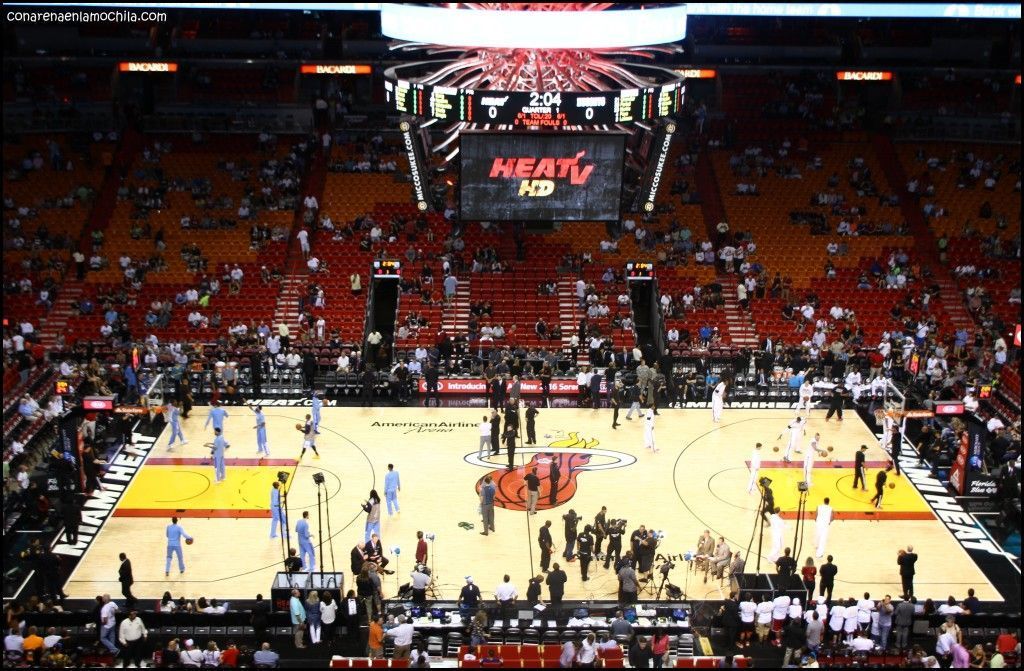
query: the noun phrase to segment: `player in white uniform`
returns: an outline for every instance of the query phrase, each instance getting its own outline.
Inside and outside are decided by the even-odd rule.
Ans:
[[[830,526],[833,516],[833,512],[830,504],[830,500],[827,496],[821,505],[817,507],[815,522],[816,536],[816,557],[820,558],[824,555]]]
[[[882,424],[883,434],[880,443],[880,447],[888,453],[896,425],[896,420],[889,412],[885,412],[882,419]]]
[[[800,444],[802,437],[806,432],[806,419],[798,415],[787,427],[790,433],[789,441],[784,456],[784,461],[789,462],[791,453],[795,451],[798,454],[802,453],[800,448]],[[783,434],[781,432],[778,438],[781,439]]]
[[[771,530],[772,545],[767,558],[769,562],[775,562],[782,552],[784,541],[784,535],[786,526],[785,522],[780,515],[780,510],[777,506],[769,518]]]
[[[655,444],[654,427],[654,416],[653,409],[646,410],[644,432],[645,447],[655,452],[658,452]]]
[[[712,408],[713,422],[717,423],[720,422],[724,405],[724,399],[726,388],[726,383],[723,380],[716,385],[712,395]]]
[[[806,379],[801,384],[799,390],[799,399],[796,410],[798,415],[802,409],[809,415],[811,409],[813,392],[813,384]]]
[[[761,451],[762,443],[757,443],[751,455],[749,467],[750,471],[750,477],[748,485],[748,494],[752,494],[754,493],[761,461]]]
[[[809,449],[804,453],[803,470],[803,478],[809,488],[812,484],[812,475],[815,457],[819,452],[818,444],[820,440],[820,434],[816,433],[810,444]]]

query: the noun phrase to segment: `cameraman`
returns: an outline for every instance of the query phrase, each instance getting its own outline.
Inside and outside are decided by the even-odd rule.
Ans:
[[[412,601],[417,604],[426,604],[426,595],[427,589],[431,581],[431,578],[425,566],[421,564],[417,564],[410,575],[412,582]]]
[[[577,514],[574,509],[570,509],[567,514],[563,515],[564,525],[565,548],[563,554],[564,558],[568,561],[574,561],[575,554],[574,549],[578,533],[577,529],[580,518]]]
[[[608,542],[607,551],[604,557],[604,568],[608,569],[612,561],[613,554],[616,566],[621,558],[622,542],[622,537],[624,532],[626,521],[624,520],[615,519],[610,522],[607,528],[607,534]]]

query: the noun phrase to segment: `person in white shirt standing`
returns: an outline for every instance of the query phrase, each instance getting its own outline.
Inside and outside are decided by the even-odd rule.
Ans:
[[[414,626],[406,621],[405,616],[401,615],[397,618],[398,625],[385,631],[385,636],[394,638],[395,645],[393,659],[409,659],[411,654],[411,648],[414,631]]]
[[[491,450],[491,425],[490,418],[485,415],[482,421],[479,425],[479,435],[478,458],[483,459],[486,454]]]
[[[116,656],[120,652],[115,643],[116,614],[118,607],[116,603],[112,601],[109,594],[102,595],[103,604],[100,613],[101,620],[100,641],[110,652]]]
[[[803,462],[803,480],[809,489],[812,485],[812,477],[814,466],[816,450],[816,445],[818,438],[818,434],[816,434],[815,439],[812,441],[810,449],[805,452]]]
[[[304,226],[296,233],[296,237],[298,240],[300,245],[300,249],[303,255],[304,260],[308,259],[311,251],[309,239],[309,233]]]
[[[758,475],[761,462],[761,453],[762,443],[758,442],[752,452],[749,464],[750,476],[748,484],[748,495],[753,495]]]
[[[725,394],[727,385],[724,380],[717,384],[712,394],[712,414],[714,423],[720,423],[724,406]]]
[[[798,417],[786,427],[791,432],[783,460],[787,462],[791,461],[790,456],[793,452],[801,454],[800,444],[803,436],[806,432],[806,420],[802,417]],[[783,434],[781,432],[777,439],[781,439]]]
[[[144,642],[148,637],[148,632],[143,622],[138,616],[138,612],[132,609],[126,619],[122,620],[119,630],[119,641],[123,647],[124,653],[124,663],[126,668],[132,662],[140,669],[142,665],[143,647]]]
[[[875,609],[875,603],[870,597],[869,593],[865,592],[862,599],[857,602],[857,622],[859,630],[863,632],[870,630],[872,619],[872,613]]]
[[[653,409],[649,408],[646,412],[645,417],[645,424],[644,433],[645,447],[656,453],[659,452],[655,445],[654,426],[654,414]]]
[[[842,630],[846,644],[852,642],[855,633],[858,629],[858,615],[859,609],[855,600],[849,599],[843,609],[843,621]]]
[[[827,542],[829,529],[833,518],[833,512],[830,504],[830,500],[827,496],[817,508],[815,521],[816,541],[816,557],[820,558],[824,556],[825,548]]]
[[[798,416],[800,412],[803,409],[808,417],[811,409],[813,392],[813,384],[805,378],[801,384],[799,390],[799,400],[796,409]]]

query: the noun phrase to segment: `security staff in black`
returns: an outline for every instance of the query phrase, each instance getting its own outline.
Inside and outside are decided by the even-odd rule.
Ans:
[[[553,507],[556,504],[557,496],[560,486],[560,467],[557,460],[552,460],[549,469],[549,505]]]
[[[853,484],[854,489],[856,489],[859,482],[861,490],[867,491],[865,479],[865,466],[867,446],[863,444],[855,455],[855,474]]]
[[[845,387],[840,384],[833,389],[829,404],[829,409],[826,416],[826,422],[830,420],[833,414],[838,414],[838,421],[843,421],[843,410],[846,397],[848,393]]]
[[[536,408],[537,407],[530,405],[525,412],[526,422],[527,444],[530,445],[535,445],[536,443],[535,420],[539,412]]]
[[[372,367],[368,366],[366,370],[362,375],[361,384],[362,382],[362,394],[361,407],[373,407],[373,396],[376,379],[376,375]]]
[[[576,539],[578,549],[581,574],[582,581],[589,581],[588,572],[589,565],[593,557],[593,553],[594,539],[591,525],[586,525],[582,533]]]
[[[429,405],[431,396],[436,400],[439,406],[440,402],[438,389],[439,371],[432,363],[429,362],[423,374],[426,384],[426,404]]]
[[[622,528],[619,524],[613,523],[607,527],[608,537],[608,545],[604,560],[604,568],[608,570],[613,557],[616,564],[621,557],[622,545]]]
[[[593,528],[595,539],[595,554],[598,559],[602,558],[601,548],[603,541],[607,534],[606,507],[602,506],[601,510],[595,516]]]
[[[590,389],[589,394],[593,409],[599,409],[601,406],[601,395],[600,390],[602,378],[602,375],[595,369],[590,379],[589,384]]]
[[[548,572],[549,568],[551,555],[554,548],[553,543],[553,539],[550,532],[551,521],[549,520],[544,523],[539,532],[538,539],[541,554],[540,565],[543,572]]]
[[[574,548],[578,533],[578,525],[580,518],[572,508],[568,513],[563,515],[564,525],[564,529],[565,549],[563,555],[567,561],[575,561],[575,555]]]
[[[827,562],[820,567],[819,572],[819,596],[824,597],[827,602],[832,602],[832,594],[834,587],[835,577],[838,571],[837,566],[833,563],[833,559],[832,555],[827,555]]]
[[[506,386],[504,376],[498,374],[491,382],[491,398],[492,408],[499,409],[503,407],[505,403],[505,396]]]
[[[658,415],[658,397],[666,393],[666,376],[660,372],[658,363],[652,364],[653,375],[651,385],[652,392],[649,399],[647,399],[650,406],[653,410],[655,415]]]
[[[510,425],[507,425],[504,434],[504,439],[508,455],[508,465],[507,470],[513,470],[515,466],[514,462],[515,456],[516,441],[518,436],[515,423]]]
[[[519,420],[518,409],[514,402],[509,402],[504,408],[504,414],[505,428],[508,429],[511,425],[517,432],[519,428]]]
[[[890,463],[885,470],[880,470],[876,475],[875,490],[875,496],[870,500],[876,509],[880,509],[881,506],[889,471],[893,469],[893,465]]]
[[[620,383],[616,382],[611,392],[610,404],[613,410],[613,421],[612,428],[615,429],[619,426],[618,419],[620,407],[624,399],[623,389]]]
[[[890,452],[897,476],[901,476],[900,464],[899,460],[901,455],[901,451],[903,439],[901,431],[897,427],[892,433],[890,448]]]
[[[491,425],[491,438],[492,454],[498,454],[500,450],[500,438],[501,434],[500,430],[501,420],[500,416],[495,412],[490,419]]]

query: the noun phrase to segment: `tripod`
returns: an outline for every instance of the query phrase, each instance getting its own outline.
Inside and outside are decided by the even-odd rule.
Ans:
[[[758,539],[757,554],[756,574],[760,576],[761,558],[763,546],[763,530],[765,519],[766,508],[768,500],[775,501],[769,485],[771,481],[766,478],[762,478],[758,483],[761,491],[761,500],[756,515],[751,537],[747,547],[746,556],[749,557],[751,548],[753,544],[754,535],[756,534]]]
[[[430,582],[427,587],[427,595],[430,600],[439,600],[442,598],[439,591],[436,586],[437,580],[437,576],[434,569],[435,563],[435,554],[436,542],[431,540],[430,563]]]
[[[665,586],[668,582],[668,576],[671,569],[671,565],[667,563],[658,569],[661,574],[661,580],[656,592],[655,599],[659,601],[661,600],[662,593]],[[684,599],[685,597],[685,590],[684,592]],[[649,582],[653,583],[653,580]]]
[[[804,515],[806,511],[806,505],[808,494],[808,488],[805,482],[798,483],[799,495],[793,545],[794,552],[793,556],[798,558],[801,554],[802,544],[804,537]]]

